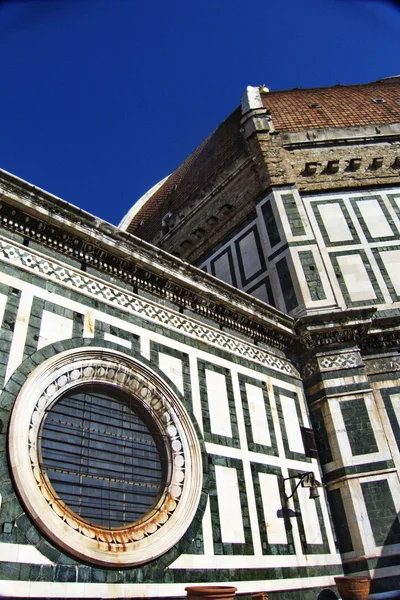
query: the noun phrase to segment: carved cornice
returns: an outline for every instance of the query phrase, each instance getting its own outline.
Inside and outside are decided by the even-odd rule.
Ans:
[[[0,172],[0,222],[2,226],[23,236],[26,244],[33,240],[79,262],[82,270],[92,267],[118,280],[131,284],[134,291],[139,289],[171,302],[180,307],[212,320],[222,326],[279,349],[286,349],[294,341],[293,319],[238,290],[222,282],[217,281],[206,273],[133,236],[70,205],[4,172]]]

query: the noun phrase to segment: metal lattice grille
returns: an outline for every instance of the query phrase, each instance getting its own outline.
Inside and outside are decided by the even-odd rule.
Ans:
[[[94,524],[109,528],[123,527],[136,521],[145,515],[156,502],[163,488],[165,452],[161,441],[161,437],[150,416],[145,414],[136,401],[108,386],[84,387],[68,392],[52,406],[44,421],[41,434],[41,446],[42,468],[60,499],[76,514]]]

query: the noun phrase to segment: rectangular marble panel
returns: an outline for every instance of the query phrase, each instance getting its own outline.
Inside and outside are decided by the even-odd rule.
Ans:
[[[337,260],[347,288],[350,297],[353,302],[376,299],[376,295],[362,259],[360,255],[356,254],[346,255],[337,256]]]
[[[250,291],[246,290],[249,294],[268,304],[270,303],[270,299],[269,299],[265,283],[262,283],[260,286]]]
[[[245,385],[248,403],[252,433],[254,443],[270,446],[271,442],[265,406],[264,399],[263,388],[247,383]]]
[[[298,489],[298,499],[299,499],[301,515],[305,532],[305,535],[307,544],[322,544],[323,542],[315,500],[309,498],[310,490],[309,488],[302,488],[301,485]]]
[[[330,241],[331,242],[351,241],[353,237],[339,203],[330,203],[326,204],[321,204],[317,206],[322,219]]]
[[[253,275],[261,270],[262,267],[256,242],[254,233],[252,230],[248,235],[240,240],[239,245],[242,262],[245,275],[246,279],[248,279]]]
[[[210,415],[211,433],[219,435],[223,435],[228,437],[232,437],[232,432],[229,406],[226,383],[226,379],[224,375],[207,369],[205,371],[209,410]]]
[[[392,250],[388,251],[383,251],[380,253],[380,257],[383,263],[397,295],[400,295],[400,250]]]
[[[289,449],[293,452],[304,453],[304,447],[296,408],[295,399],[285,396],[280,396],[286,431],[287,432]]]
[[[215,272],[215,276],[220,279],[232,285],[233,284],[233,280],[229,258],[228,252],[223,253],[218,259],[214,261],[213,265]]]
[[[45,346],[65,339],[69,339],[72,337],[73,329],[73,320],[46,310],[43,310],[41,323],[37,348],[40,349]]]
[[[163,353],[159,353],[159,366],[162,371],[167,375],[176,386],[182,394],[184,391],[183,382],[182,361],[178,358]]]
[[[269,544],[287,544],[287,538],[284,519],[277,517],[277,510],[282,506],[282,500],[280,495],[278,483],[276,475],[261,472],[257,475],[259,476],[262,502],[265,521],[265,525]]]
[[[237,474],[237,469],[216,465],[215,470],[218,504],[221,532],[221,539],[223,543],[245,543],[243,523]]]
[[[394,235],[392,230],[380,205],[377,199],[371,199],[367,200],[361,200],[357,202],[358,207],[372,238],[376,238],[385,237]]]

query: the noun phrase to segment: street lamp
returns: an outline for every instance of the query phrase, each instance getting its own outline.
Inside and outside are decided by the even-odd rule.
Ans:
[[[285,493],[285,497],[286,503],[293,496],[299,486],[306,487],[310,488],[310,492],[309,499],[315,499],[319,497],[319,493],[318,488],[323,486],[323,484],[317,481],[313,472],[307,472],[305,473],[297,473],[297,474],[287,478],[284,478],[284,481],[292,479],[299,478],[300,480],[295,487],[291,494],[287,497]]]

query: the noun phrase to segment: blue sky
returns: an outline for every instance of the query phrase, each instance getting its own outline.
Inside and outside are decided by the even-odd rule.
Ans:
[[[343,0],[254,0],[247,2],[232,0],[180,0],[141,2],[134,0],[11,0],[0,2],[1,112],[0,167],[116,225],[133,203],[155,183],[177,167],[188,155],[238,104],[246,86],[264,84],[272,90],[366,82],[400,73],[400,8],[390,2]]]

